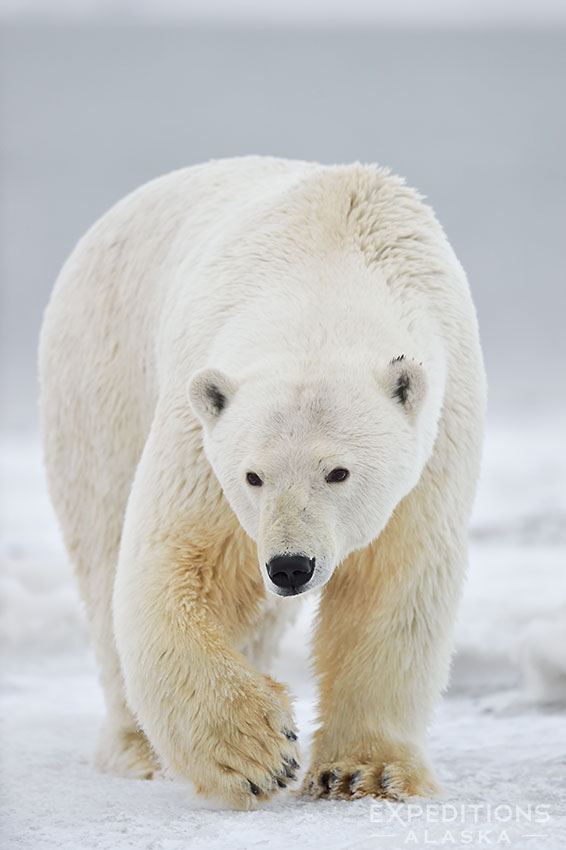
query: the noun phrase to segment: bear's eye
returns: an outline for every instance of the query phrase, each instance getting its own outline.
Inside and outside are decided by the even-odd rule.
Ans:
[[[248,483],[252,486],[258,487],[262,486],[263,482],[257,474],[253,472],[248,472],[246,475],[246,479]]]
[[[329,483],[341,482],[346,480],[349,476],[349,470],[342,468],[334,468],[326,477],[326,481]]]

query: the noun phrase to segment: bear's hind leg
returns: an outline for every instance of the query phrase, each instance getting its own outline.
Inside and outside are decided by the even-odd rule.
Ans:
[[[73,565],[88,620],[107,711],[95,760],[100,769],[124,775],[151,777],[160,767],[126,702],[124,683],[114,638],[112,596],[126,504],[145,439],[146,428],[142,411],[145,397],[141,387],[132,381],[129,362],[119,363],[121,328],[110,326],[106,296],[110,297],[111,277],[100,292],[101,272],[95,261],[96,252],[92,246],[85,252],[83,264],[81,251],[63,271],[46,312],[40,344],[41,426],[45,465],[52,503],[58,518],[69,560]],[[80,346],[78,328],[83,328]]]
[[[112,615],[112,591],[115,568],[108,569],[103,565],[90,562],[87,568],[78,557],[76,563],[79,586],[86,610],[99,673],[99,679],[105,700],[106,714],[100,731],[95,753],[95,764],[99,770],[121,776],[149,779],[160,772],[159,762],[148,741],[127,704],[123,676],[114,638]]]
[[[100,680],[104,693],[107,712],[100,731],[95,754],[95,763],[98,769],[104,772],[126,777],[146,779],[154,778],[161,770],[159,761],[148,740],[126,703],[123,677],[113,638],[112,623],[107,623],[102,640],[95,641],[97,659],[100,672]],[[96,632],[93,628],[93,640]]]
[[[113,457],[106,464],[104,451],[89,454],[83,446],[76,449],[71,434],[50,408],[62,406],[57,396],[43,399],[43,414],[46,419],[55,419],[55,425],[44,431],[45,460],[52,500],[59,520],[69,558],[73,565],[86,612],[107,712],[100,735],[95,757],[96,764],[101,770],[127,776],[150,778],[159,771],[159,763],[148,742],[127,705],[122,671],[115,643],[112,613],[112,597],[124,512],[135,464],[121,476],[113,478],[108,471],[119,468],[119,461]]]
[[[287,628],[292,625],[298,615],[300,600],[296,600],[294,605],[286,604],[286,601],[269,594],[265,601],[262,614],[253,631],[252,635],[240,648],[243,655],[254,668],[265,674],[270,674],[273,660],[278,656],[280,642]]]

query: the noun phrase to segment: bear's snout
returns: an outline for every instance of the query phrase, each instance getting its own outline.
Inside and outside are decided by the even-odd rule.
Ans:
[[[299,554],[292,554],[273,557],[266,565],[268,575],[271,580],[277,587],[296,592],[306,584],[311,578],[313,574],[315,565],[315,559]]]

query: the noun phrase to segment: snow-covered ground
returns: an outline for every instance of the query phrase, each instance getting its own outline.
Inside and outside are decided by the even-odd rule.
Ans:
[[[451,688],[441,706],[431,735],[433,756],[447,795],[440,801],[393,804],[373,800],[310,802],[289,794],[253,813],[226,811],[219,804],[197,798],[188,784],[166,779],[144,782],[99,775],[90,762],[103,707],[83,616],[46,493],[38,443],[32,438],[4,438],[0,443],[2,510],[0,600],[0,636],[3,644],[2,731],[2,847],[27,848],[180,850],[184,848],[363,848],[397,848],[427,846],[504,846],[562,850],[566,833],[566,491],[565,422],[515,422],[489,426],[483,473],[471,534],[471,566],[457,628],[457,649]],[[308,673],[306,646],[312,609],[306,605],[297,627],[285,639],[275,674],[293,686],[305,763],[314,714],[314,687]]]

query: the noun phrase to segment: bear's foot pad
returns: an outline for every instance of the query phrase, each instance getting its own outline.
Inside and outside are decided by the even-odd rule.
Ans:
[[[427,769],[410,763],[399,761],[376,763],[358,763],[346,761],[324,763],[308,772],[303,784],[302,793],[313,798],[342,799],[356,799],[367,796],[390,799],[399,801],[411,796],[432,797],[439,793],[439,787]]]

